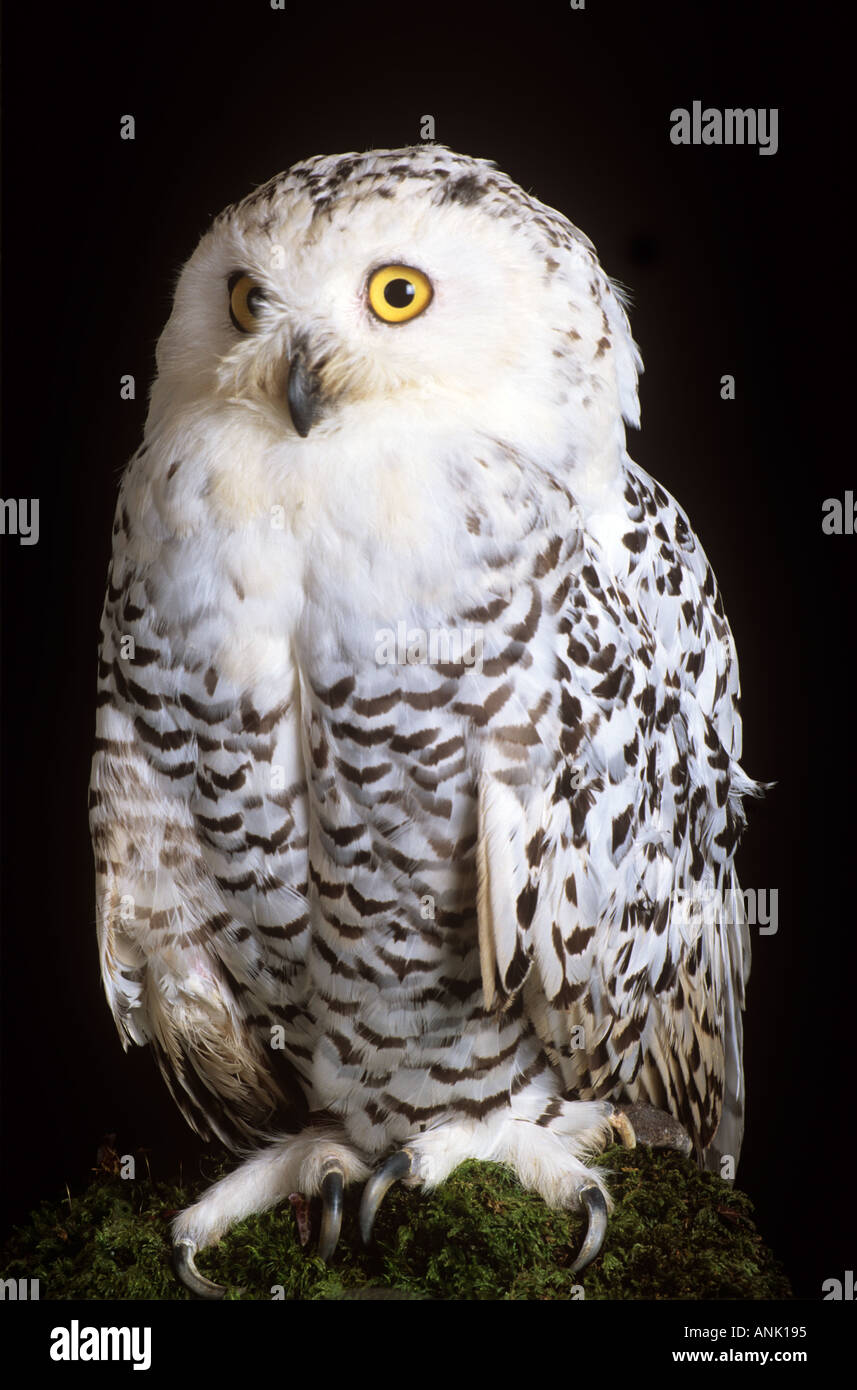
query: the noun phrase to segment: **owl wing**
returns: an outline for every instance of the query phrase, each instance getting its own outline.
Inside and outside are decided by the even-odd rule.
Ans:
[[[180,622],[181,582],[166,575],[166,551],[156,564],[145,565],[120,494],[111,568],[101,627],[96,740],[88,801],[96,865],[97,925],[103,984],[124,1045],[151,1043],[168,1086],[189,1122],[206,1138],[212,1131],[233,1148],[303,1103],[299,1075],[285,1060],[282,1031],[289,1031],[289,1057],[300,1059],[302,1027],[301,983],[307,935],[305,815],[297,702],[281,689],[269,708],[256,710],[201,654],[210,644],[193,645],[193,615]],[[155,619],[173,606],[172,622]],[[196,613],[198,634],[206,619]]]
[[[715,1149],[738,1156],[743,1108],[740,1019],[749,964],[749,939],[732,860],[743,821],[742,796],[758,790],[739,767],[741,735],[735,650],[711,570],[679,506],[641,470],[629,464],[622,506],[590,517],[569,589],[557,654],[560,760],[549,786],[527,804],[498,780],[485,779],[480,790],[479,915],[483,971],[503,999],[522,989],[527,1011],[570,1091],[584,1099],[622,1096],[670,1111],[686,1126],[700,1155],[709,1149],[723,1115]]]

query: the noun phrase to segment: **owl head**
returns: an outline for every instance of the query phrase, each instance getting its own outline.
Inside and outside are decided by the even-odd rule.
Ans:
[[[549,472],[611,466],[624,448],[623,420],[638,423],[637,371],[640,364],[619,295],[601,270],[590,241],[561,215],[532,198],[490,163],[432,145],[316,158],[297,164],[219,215],[180,274],[172,314],[157,348],[158,379],[152,393],[150,426],[177,413],[239,424],[245,452],[248,438],[288,459],[323,459],[354,438],[402,449],[419,438],[474,447],[486,437],[540,458]]]

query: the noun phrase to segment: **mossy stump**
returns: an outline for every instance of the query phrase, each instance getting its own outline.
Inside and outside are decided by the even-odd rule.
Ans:
[[[233,1226],[219,1246],[198,1255],[199,1271],[229,1288],[228,1298],[307,1300],[395,1297],[446,1300],[692,1299],[778,1299],[792,1296],[786,1276],[754,1227],[752,1204],[744,1194],[675,1153],[613,1147],[598,1162],[608,1174],[615,1205],[602,1254],[578,1277],[570,1271],[583,1234],[583,1218],[550,1210],[500,1165],[468,1161],[435,1193],[392,1188],[378,1215],[373,1246],[362,1248],[357,1228],[358,1188],[347,1193],[342,1236],[330,1268],[314,1255],[318,1229],[318,1203],[311,1203],[312,1237],[302,1249],[294,1212],[289,1203]],[[98,1175],[82,1195],[44,1203],[6,1244],[0,1263],[0,1278],[39,1278],[42,1299],[182,1300],[190,1297],[172,1273],[169,1220],[229,1166],[220,1163],[202,1180],[191,1186]]]

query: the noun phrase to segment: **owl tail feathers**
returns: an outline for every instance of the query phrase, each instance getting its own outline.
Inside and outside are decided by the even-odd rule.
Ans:
[[[743,1042],[741,1012],[738,1008],[727,1021],[727,1030],[725,1040],[725,1070],[723,1104],[718,1128],[702,1155],[703,1167],[729,1181],[734,1180],[739,1162],[744,1132],[745,1091],[743,1073],[742,1050]]]
[[[703,1165],[706,1171],[713,1173],[733,1182],[743,1140],[744,1124],[743,1104],[737,1105],[724,1103],[720,1124],[714,1138],[703,1154]]]
[[[744,1131],[745,1085],[743,1070],[743,1013],[746,987],[750,972],[751,944],[749,928],[744,911],[743,900],[737,880],[733,877],[730,896],[733,917],[723,925],[720,935],[724,989],[724,1021],[723,1042],[724,1078],[722,1110],[717,1130],[703,1154],[703,1167],[730,1181],[734,1180],[739,1162]]]

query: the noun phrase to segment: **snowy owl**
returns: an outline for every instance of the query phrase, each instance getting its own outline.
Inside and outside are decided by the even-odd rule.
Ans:
[[[242,1161],[174,1221],[177,1271],[195,1293],[223,1296],[197,1269],[194,1256],[240,1218],[297,1192],[322,1195],[319,1253],[331,1259],[341,1226],[344,1187],[363,1183],[359,1224],[368,1241],[377,1207],[392,1180],[433,1188],[467,1158],[501,1161],[550,1205],[586,1209],[589,1225],[576,1269],[598,1253],[611,1207],[607,1178],[590,1161],[615,1135],[633,1144],[632,1107],[652,1107],[679,1123],[701,1164],[737,1159],[743,1126],[742,1014],[750,944],[732,859],[754,783],[741,770],[738,662],[714,576],[681,506],[627,456],[624,424],[638,425],[638,356],[620,295],[583,233],[484,161],[433,145],[314,158],[295,165],[220,214],[183,269],[159,349],[144,438],[122,477],[101,633],[96,744],[90,792],[102,978],[124,1044],[150,1044],[176,1103],[199,1134],[219,1137]]]

